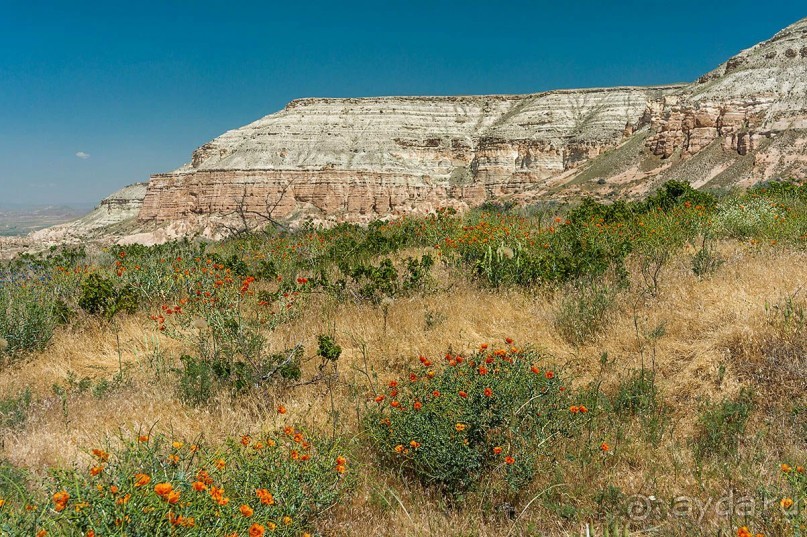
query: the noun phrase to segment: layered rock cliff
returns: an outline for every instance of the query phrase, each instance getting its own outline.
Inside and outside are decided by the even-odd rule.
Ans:
[[[190,163],[172,172],[151,177],[138,219],[158,222],[218,216],[257,217],[359,221],[414,212],[427,212],[441,206],[469,207],[497,197],[525,202],[584,194],[602,197],[639,196],[668,178],[689,179],[699,186],[745,185],[780,176],[807,177],[807,22],[805,18],[767,41],[742,52],[692,84],[644,88],[631,87],[556,91],[530,95],[439,97],[390,97],[351,99],[302,99],[291,102],[284,110],[227,133],[195,150]]]

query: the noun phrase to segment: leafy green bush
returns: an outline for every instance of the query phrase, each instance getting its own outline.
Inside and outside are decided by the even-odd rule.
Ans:
[[[509,343],[505,348],[494,350],[483,348],[466,357],[451,353],[446,354],[445,366],[437,366],[424,356],[420,358],[422,371],[411,373],[408,379],[390,382],[385,392],[376,396],[374,408],[366,415],[365,425],[381,461],[390,467],[415,477],[424,484],[437,486],[449,495],[457,496],[475,486],[484,477],[498,478],[510,492],[517,492],[532,479],[536,470],[535,461],[551,437],[569,432],[574,425],[567,405],[568,393],[562,390],[557,374],[545,364],[542,356],[535,352],[518,350]]]
[[[283,431],[254,438],[246,436],[219,449],[156,437],[141,436],[138,440],[125,442],[125,447],[114,453],[93,449],[94,462],[86,471],[66,470],[58,472],[49,493],[50,502],[29,507],[12,497],[4,507],[0,525],[7,524],[13,535],[34,535],[43,529],[50,535],[147,535],[153,536],[260,535],[299,536],[324,511],[333,506],[348,489],[351,472],[344,444],[308,436],[290,426]]]
[[[116,286],[112,280],[96,273],[92,273],[81,283],[81,294],[78,301],[79,306],[87,312],[94,315],[101,315],[111,319],[117,312],[133,313],[137,311],[138,303],[136,294],[130,286]]]
[[[28,285],[18,284],[11,284],[0,287],[0,337],[6,342],[5,349],[0,349],[0,356],[43,349],[51,339],[55,328],[60,322],[60,311],[57,307],[57,303],[46,286],[33,283]]]
[[[730,198],[718,207],[714,223],[715,232],[723,236],[742,239],[752,237],[765,238],[767,232],[774,227],[778,220],[785,217],[785,211],[773,201],[763,197]]]

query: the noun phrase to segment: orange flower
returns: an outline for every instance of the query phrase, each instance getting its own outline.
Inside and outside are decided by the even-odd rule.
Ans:
[[[207,489],[207,487],[204,482],[198,481],[194,481],[192,484],[193,491],[194,490],[198,492],[201,492]]]
[[[177,450],[181,449],[184,445],[184,443],[179,441],[175,441],[172,443],[172,447]]]
[[[792,468],[787,464],[781,464],[781,470],[783,473],[787,473],[791,471]]]
[[[177,504],[180,498],[180,494],[177,490],[173,490],[166,496],[168,497],[164,498],[169,504]]]
[[[494,454],[498,455],[502,453],[503,449],[503,448],[499,446],[495,446],[492,451],[493,451]]]
[[[399,454],[403,452],[404,448],[402,444],[399,444],[394,447],[394,451]]]
[[[167,457],[168,462],[172,464],[178,464],[180,459],[179,460],[179,456],[175,454],[172,454]]]
[[[254,510],[248,505],[244,504],[240,506],[239,510],[244,517],[250,517],[254,514]]]
[[[416,401],[413,405],[414,410],[420,410],[422,407],[422,403],[418,401]]]
[[[263,537],[265,533],[265,526],[255,523],[250,526],[249,531],[249,537]]]
[[[94,456],[98,458],[99,461],[104,462],[108,461],[110,454],[102,450],[98,449],[93,449],[92,452]]]
[[[43,529],[41,529],[36,533],[36,537],[46,537],[47,535],[47,531]]]
[[[486,350],[488,348],[488,344],[486,343],[484,343],[480,345],[480,350]]]
[[[600,446],[600,450],[604,453],[608,451],[610,449],[609,445],[605,442],[602,442]]]
[[[435,399],[436,398],[440,396],[440,392],[438,390],[434,390],[432,393],[432,395]]]
[[[780,502],[780,506],[784,509],[786,510],[790,508],[793,504],[794,503],[792,499],[788,497],[784,497]]]
[[[66,491],[62,490],[62,491],[57,492],[53,495],[53,499],[54,507],[57,512],[60,512],[64,510],[68,501],[70,497]]]
[[[382,394],[380,394],[375,397],[375,402],[380,404],[385,398],[386,397]]]
[[[512,344],[514,340],[512,338],[508,337],[506,339],[505,337],[505,342],[509,345],[511,345]]]
[[[274,505],[275,502],[272,494],[266,489],[256,489],[256,495],[259,499],[261,504],[268,505]]]
[[[280,414],[285,414],[286,412],[287,411],[285,406],[281,405],[280,404],[277,408],[277,413]]]
[[[215,463],[215,465],[218,470],[222,470],[224,469],[226,465],[226,461],[223,459],[218,459]]]
[[[508,456],[505,457],[505,463],[509,465],[510,465],[514,464],[515,460],[513,457],[508,455]]]
[[[458,432],[462,432],[466,429],[466,425],[462,423],[456,423],[455,426],[455,430]]]
[[[151,479],[149,475],[143,473],[139,473],[134,475],[134,486],[137,488],[144,486],[150,483]]]
[[[575,414],[579,412],[580,410],[578,406],[571,406],[570,409],[569,409],[572,414]]]
[[[420,447],[421,445],[420,443],[414,440],[413,440],[411,441],[410,442],[410,446],[414,449],[416,449]]]
[[[291,525],[293,523],[293,519],[289,516],[287,515],[282,518],[282,520],[283,524],[289,526],[287,525]]]
[[[251,437],[248,435],[243,435],[241,438],[240,443],[245,447],[249,445],[251,441]]]
[[[458,395],[463,398],[465,398],[467,397],[467,393],[466,392],[461,390],[461,391],[458,392]]]
[[[478,373],[481,375],[485,375],[488,373],[488,369],[486,367],[482,366],[479,368],[478,369]]]
[[[103,472],[104,468],[103,465],[93,466],[89,471],[90,475],[94,477],[98,475]]]
[[[170,483],[164,482],[162,483],[158,483],[154,488],[154,492],[161,497],[165,498],[173,491],[173,487]]]
[[[532,367],[531,365],[531,372],[535,374],[540,374],[540,370],[537,366],[533,365]]]
[[[587,407],[583,405],[579,405],[579,411],[582,413],[587,413],[588,411]]]
[[[341,456],[337,456],[336,460],[336,464],[341,465],[346,465],[347,461],[347,460],[345,457]]]
[[[554,372],[552,371],[548,371],[545,373],[545,377],[548,379],[553,379],[554,377]]]
[[[342,474],[346,471],[346,467],[343,465],[336,465],[335,469],[337,473]]]
[[[486,387],[483,392],[483,394],[487,397],[491,397],[493,394],[492,388]]]

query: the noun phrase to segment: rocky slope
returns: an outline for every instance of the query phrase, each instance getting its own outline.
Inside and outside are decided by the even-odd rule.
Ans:
[[[607,198],[642,195],[667,178],[686,179],[705,187],[745,186],[774,177],[807,177],[807,21],[803,20],[736,56],[690,85],[645,88],[629,87],[546,92],[532,95],[439,97],[393,97],[350,99],[304,99],[293,101],[284,110],[226,133],[196,150],[190,163],[175,171],[151,177],[139,217],[140,221],[202,221],[210,215],[242,219],[270,214],[275,218],[365,221],[377,217],[429,211],[441,206],[470,207],[491,199],[510,198],[524,203],[583,195]]]

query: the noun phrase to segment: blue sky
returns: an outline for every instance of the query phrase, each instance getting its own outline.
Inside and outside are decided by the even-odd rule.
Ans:
[[[559,88],[657,84],[693,80],[742,49],[759,42],[807,14],[805,1],[645,1],[461,2],[425,1],[326,2],[146,1],[140,2],[0,0],[0,203],[92,203],[126,184],[146,180],[150,174],[173,169],[188,161],[192,150],[219,134],[282,108],[290,99],[312,96],[338,96],[527,93]]]

